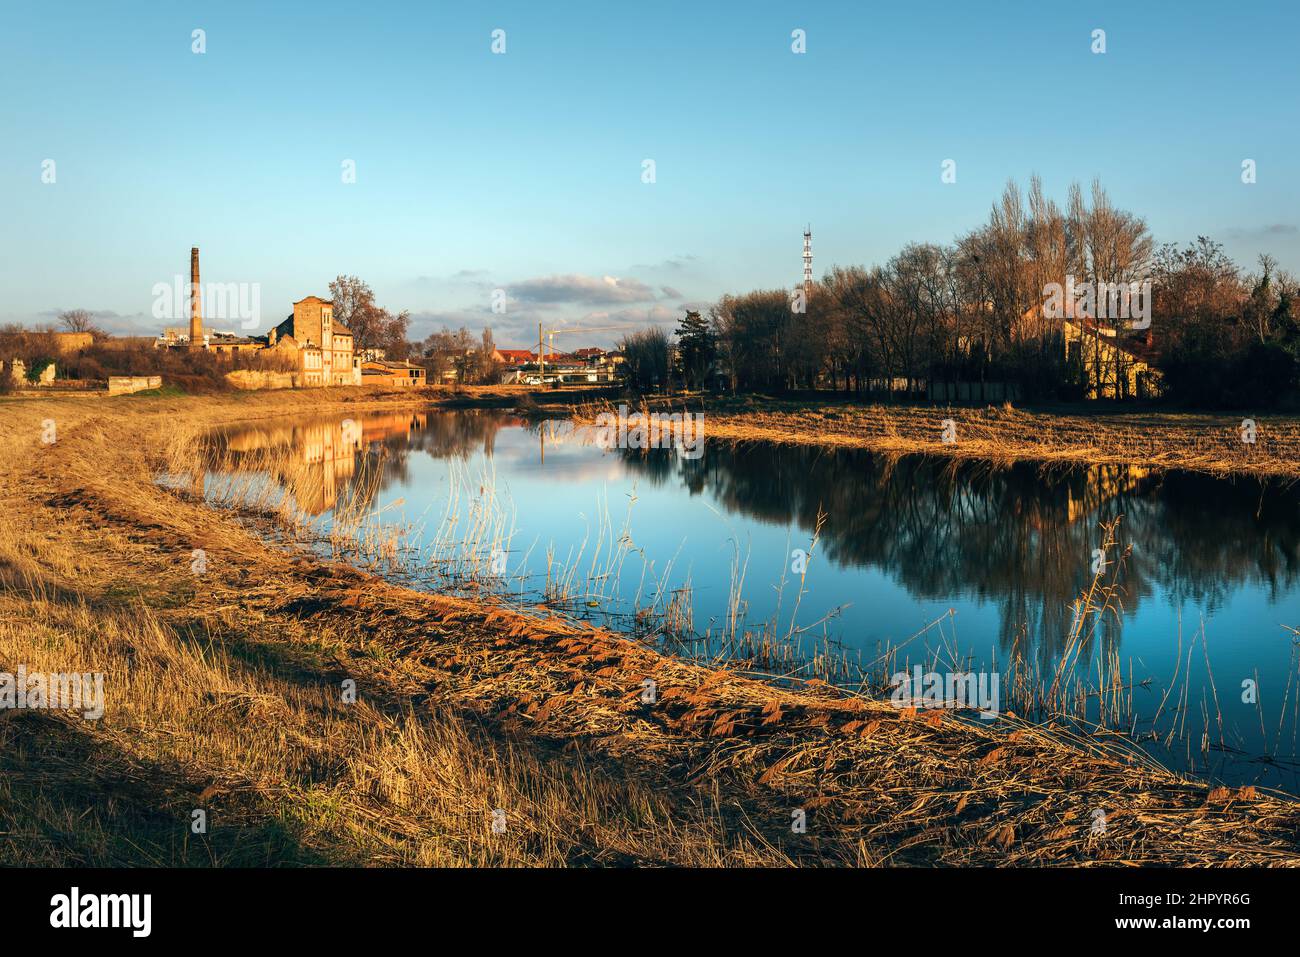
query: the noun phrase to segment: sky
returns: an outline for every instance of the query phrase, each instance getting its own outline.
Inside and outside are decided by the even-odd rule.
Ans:
[[[908,242],[948,242],[982,222],[1007,180],[1041,175],[1047,193],[1063,203],[1070,183],[1099,177],[1116,205],[1144,216],[1157,242],[1213,237],[1245,268],[1266,252],[1300,275],[1300,56],[1300,3],[1269,2],[797,3],[424,2],[0,2],[0,322],[49,323],[64,309],[88,308],[110,332],[158,333],[157,284],[188,277],[190,246],[200,246],[204,281],[258,289],[261,333],[341,273],[363,278],[386,308],[411,312],[413,339],[443,327],[492,328],[499,347],[535,344],[538,324],[563,329],[556,347],[611,344],[627,329],[675,320],[729,292],[792,286],[802,278],[802,229],[811,224],[816,275],[833,265],[882,263]],[[1243,160],[1255,160],[1256,182],[1242,183]],[[943,161],[955,161],[956,182],[942,182]],[[804,30],[806,52],[794,53],[792,31]],[[1105,53],[1092,53],[1096,29],[1105,30]],[[504,53],[493,53],[493,31],[504,31]]]

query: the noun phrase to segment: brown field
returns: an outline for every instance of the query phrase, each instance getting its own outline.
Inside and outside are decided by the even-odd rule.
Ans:
[[[879,405],[812,399],[787,400],[755,397],[660,400],[646,405],[647,409],[687,408],[704,413],[705,439],[777,442],[860,448],[895,454],[922,453],[1005,463],[1017,461],[1137,466],[1198,471],[1218,475],[1248,474],[1300,479],[1300,420],[1293,416],[1269,415],[1250,416],[1256,425],[1253,444],[1241,440],[1242,414],[1179,413],[1155,411],[1026,411],[1009,406],[963,407]],[[581,417],[587,421],[612,405],[602,400],[583,407]],[[943,442],[945,419],[955,423],[955,442]]]
[[[1163,770],[1123,750],[1003,717],[996,724],[900,710],[813,683],[773,682],[671,659],[615,633],[566,623],[543,612],[413,592],[263,541],[230,515],[153,482],[159,470],[186,460],[202,427],[305,411],[340,411],[419,399],[338,390],[226,396],[14,401],[0,404],[0,671],[104,671],[109,711],[98,723],[50,710],[0,713],[0,864],[19,865],[841,865],[1300,865],[1300,803],[1265,791],[1214,789]],[[710,414],[707,436],[943,447],[928,435],[941,413],[756,407]],[[983,442],[1012,455],[1066,441],[1065,422],[1010,412],[957,412],[961,444]],[[1150,464],[1231,465],[1232,446],[1166,421],[1187,435]],[[1095,427],[1088,455],[1146,455],[1141,429],[1108,423]],[[1261,419],[1255,466],[1278,475],[1296,435]],[[208,811],[209,833],[190,834],[192,810]],[[807,811],[807,834],[791,833],[791,811]],[[208,554],[205,575],[190,572],[194,547]],[[1090,835],[1095,808],[1107,813],[1105,836]],[[656,704],[639,700],[646,677],[657,682]],[[57,423],[57,443],[41,444],[45,419]],[[506,832],[491,830],[493,808],[506,810]],[[341,701],[347,678],[359,688],[355,705]]]

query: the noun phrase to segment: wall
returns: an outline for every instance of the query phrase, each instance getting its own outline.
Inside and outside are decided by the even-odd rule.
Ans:
[[[56,349],[61,354],[72,354],[90,348],[93,344],[93,337],[91,333],[59,332],[53,334]]]
[[[135,377],[127,376],[117,376],[108,378],[108,392],[109,396],[116,395],[129,394],[150,389],[156,389],[161,388],[162,380],[160,376]]]
[[[299,377],[292,372],[280,372],[253,370],[236,370],[225,374],[225,379],[235,388],[243,390],[288,389],[297,387]]]

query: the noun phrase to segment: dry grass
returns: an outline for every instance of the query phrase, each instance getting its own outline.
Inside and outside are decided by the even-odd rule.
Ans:
[[[0,863],[41,866],[352,864],[463,866],[649,864],[708,866],[789,864],[788,857],[724,823],[724,809],[705,788],[668,797],[633,774],[547,739],[507,736],[453,701],[437,702],[407,675],[407,665],[371,643],[349,614],[330,624],[267,612],[264,602],[293,594],[304,570],[201,505],[175,498],[154,486],[146,442],[119,456],[107,451],[131,429],[180,448],[190,430],[172,428],[176,400],[156,400],[145,416],[84,417],[56,402],[32,411],[59,424],[59,443],[24,456],[7,454],[30,444],[21,423],[6,418],[0,427],[5,466],[0,524],[0,670],[104,672],[110,710],[98,723],[60,712],[10,712],[0,716]],[[210,834],[191,835],[189,818],[196,807],[209,811]],[[197,578],[190,571],[191,547],[206,549],[210,572]],[[246,400],[209,400],[204,409],[247,410]],[[342,702],[345,677],[361,688],[356,704]],[[505,834],[490,829],[494,808],[507,811]],[[281,412],[280,404],[262,400],[253,407]]]
[[[1196,471],[1219,475],[1246,474],[1300,479],[1300,419],[1284,416],[1251,416],[1257,427],[1253,444],[1241,440],[1242,415],[1150,412],[1058,414],[1018,410],[1008,405],[968,408],[869,405],[751,399],[692,399],[692,408],[704,409],[704,434],[709,440],[756,441],[862,448],[893,454],[923,453],[1003,463],[1018,461],[1140,466]],[[579,415],[586,422],[611,406],[591,403]],[[952,419],[956,427],[956,442],[943,442],[945,419]],[[665,401],[650,408],[666,408]]]
[[[844,865],[1300,864],[1300,804],[1277,794],[1209,788],[1158,768],[1136,755],[1003,716],[995,724],[853,698],[817,682],[775,684],[669,657],[610,632],[476,600],[417,594],[349,568],[270,548],[226,515],[154,484],[151,476],[205,424],[302,409],[303,395],[91,403],[53,400],[7,407],[0,424],[0,670],[104,670],[110,712],[98,723],[40,711],[0,714],[0,861],[31,864],[595,864]],[[191,809],[209,808],[212,828],[202,841],[188,832]],[[44,418],[58,422],[58,443],[39,443]],[[207,551],[208,574],[191,574],[190,552]],[[790,833],[794,808],[807,811],[808,833]],[[357,681],[358,704],[341,702],[343,680]],[[491,833],[494,807],[507,810],[507,832]],[[1106,834],[1091,833],[1095,808],[1106,812]],[[645,679],[656,682],[656,702],[641,702]]]
[[[0,621],[0,661],[25,663],[29,671],[96,671],[106,673],[111,710],[99,723],[60,713],[21,712],[0,723],[3,746],[0,810],[4,863],[28,866],[213,865],[257,866],[330,864],[484,866],[661,863],[706,865],[785,862],[781,857],[726,835],[715,807],[680,808],[642,785],[551,749],[490,734],[474,717],[445,709],[417,708],[374,668],[324,664],[330,648],[300,627],[288,649],[230,610],[207,617],[200,631],[179,629],[145,606],[111,611],[36,598],[21,614]],[[340,677],[352,675],[365,689],[355,704],[342,703]],[[208,812],[210,832],[192,836],[188,824],[195,808]],[[493,808],[507,810],[506,832],[491,832]]]

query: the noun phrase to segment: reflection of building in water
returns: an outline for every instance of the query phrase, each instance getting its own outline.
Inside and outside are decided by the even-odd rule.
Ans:
[[[1082,518],[1097,514],[1105,503],[1120,496],[1136,492],[1140,482],[1150,474],[1150,469],[1137,466],[1103,465],[1086,466],[1083,482],[1083,494],[1078,496],[1072,484],[1067,483],[1067,522],[1073,523]]]
[[[292,475],[292,488],[300,508],[309,514],[317,515],[333,507],[337,503],[338,491],[355,472],[356,454],[362,447],[362,441],[354,432],[338,424],[320,424],[304,427],[302,437],[302,464],[306,474]]]
[[[425,431],[428,414],[395,413],[395,414],[368,416],[360,421],[361,438],[365,444],[395,437],[410,438],[412,433]]]
[[[226,440],[226,449],[233,455],[235,467],[265,467],[277,483],[293,493],[300,509],[308,514],[319,515],[335,507],[342,492],[357,472],[357,454],[372,444],[396,437],[407,439],[414,433],[423,431],[427,423],[427,414],[398,414],[359,417],[355,420],[323,421],[309,423],[262,426],[233,434]],[[278,453],[267,459],[258,459],[255,455],[267,452]]]

